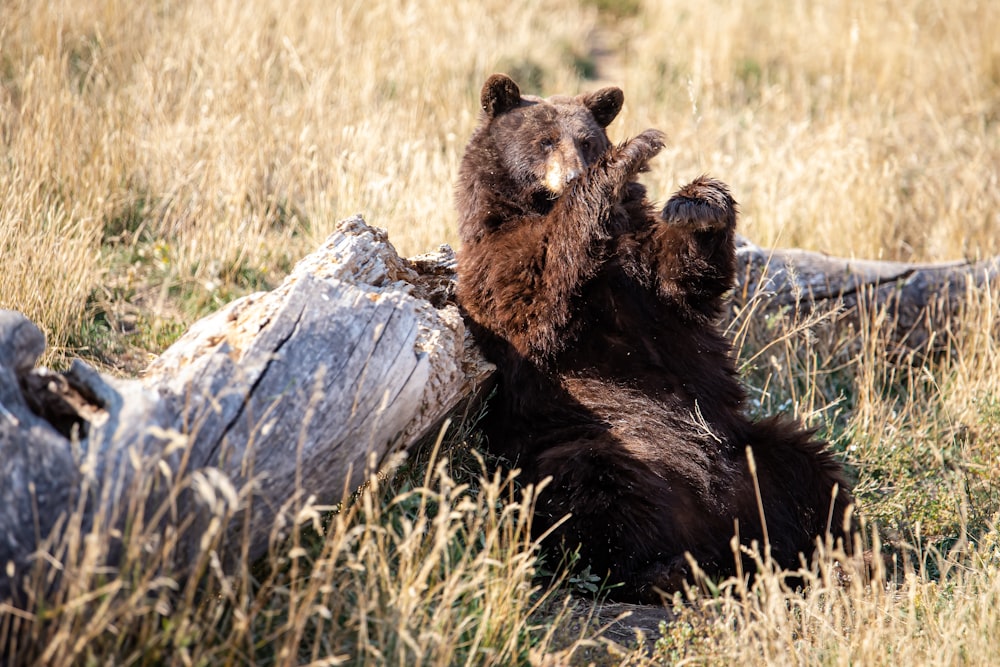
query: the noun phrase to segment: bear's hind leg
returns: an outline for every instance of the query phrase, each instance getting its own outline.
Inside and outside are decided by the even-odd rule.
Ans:
[[[844,527],[845,519],[849,521],[849,508],[853,502],[850,484],[840,463],[824,442],[814,438],[812,433],[781,417],[773,417],[753,424],[750,440],[772,556],[785,569],[798,568],[800,553],[811,558],[817,539],[833,538],[835,544],[842,539],[845,550],[851,548],[850,526]],[[751,481],[742,493],[741,506],[757,508],[756,492]],[[755,510],[746,517],[755,528],[759,528],[759,512]]]

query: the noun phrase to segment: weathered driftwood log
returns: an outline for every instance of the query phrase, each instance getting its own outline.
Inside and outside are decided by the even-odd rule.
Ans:
[[[922,354],[939,350],[948,345],[951,330],[968,298],[969,290],[981,291],[1000,283],[1000,256],[977,262],[960,261],[920,264],[886,261],[848,259],[800,249],[764,249],[741,237],[737,241],[738,281],[732,300],[734,311],[754,315],[784,310],[795,316],[804,316],[816,311],[831,312],[834,326],[860,332],[870,330],[870,323],[876,313],[884,313],[886,325],[881,333],[897,355]]]
[[[491,370],[467,344],[462,319],[451,299],[455,260],[449,249],[428,258],[400,259],[382,231],[370,228],[358,217],[345,221],[320,249],[303,260],[277,290],[246,296],[198,323],[156,361],[141,380],[119,380],[103,376],[78,361],[64,375],[33,368],[45,344],[40,330],[17,313],[4,312],[0,320],[0,602],[18,592],[19,580],[33,562],[46,564],[79,557],[60,536],[71,513],[83,534],[95,525],[149,530],[152,539],[173,540],[174,567],[194,560],[206,531],[224,521],[239,538],[228,542],[253,560],[307,502],[332,504],[362,483],[367,469],[428,431]]]
[[[34,367],[45,346],[41,331],[17,313],[0,312],[0,601],[42,594],[38,582],[53,581],[46,571],[67,571],[90,564],[79,536],[99,527],[113,537],[119,529],[148,530],[149,540],[172,540],[170,568],[191,567],[207,533],[227,531],[244,558],[256,559],[308,503],[331,504],[362,482],[366,470],[430,430],[492,372],[469,341],[453,299],[454,257],[449,248],[421,258],[401,260],[384,235],[356,217],[345,221],[320,249],[303,260],[277,290],[246,296],[200,322],[155,361],[141,380],[114,380],[77,361],[65,374]],[[862,296],[896,311],[903,344],[919,343],[915,334],[955,310],[966,283],[981,285],[998,277],[998,261],[923,266],[846,260],[798,251],[771,251],[740,241],[741,280],[733,301],[745,313],[750,302],[759,309],[841,307],[848,322]],[[43,570],[30,591],[23,586],[23,576],[33,567]],[[113,547],[97,559],[113,564],[118,555]]]

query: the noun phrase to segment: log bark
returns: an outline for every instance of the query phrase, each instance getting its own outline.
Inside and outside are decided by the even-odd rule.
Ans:
[[[366,472],[435,428],[452,409],[488,379],[492,371],[469,339],[454,300],[455,258],[450,249],[408,260],[399,257],[384,234],[356,217],[342,222],[323,246],[300,262],[278,289],[241,298],[193,326],[138,379],[122,380],[102,375],[78,360],[63,374],[35,366],[45,347],[42,332],[17,312],[0,311],[0,599],[23,605],[26,595],[45,595],[37,586],[27,591],[24,576],[34,568],[43,572],[31,581],[54,581],[44,570],[68,571],[87,562],[78,536],[99,529],[110,535],[145,529],[151,540],[172,541],[170,568],[182,572],[204,554],[205,535],[218,533],[226,556],[255,560],[309,507],[334,504],[363,481]],[[740,282],[733,296],[734,313],[836,308],[846,323],[861,322],[865,302],[894,310],[901,346],[925,345],[930,333],[957,310],[966,285],[982,287],[996,283],[1000,261],[920,265],[849,260],[795,250],[770,250],[739,241]],[[125,543],[100,555],[112,566]]]

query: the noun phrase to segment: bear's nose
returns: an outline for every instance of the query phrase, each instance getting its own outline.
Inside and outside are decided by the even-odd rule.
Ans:
[[[581,173],[578,167],[567,165],[557,159],[553,159],[547,164],[544,179],[545,187],[553,194],[558,195],[562,193],[566,186],[573,182]]]
[[[586,158],[579,148],[575,146],[575,150],[571,151],[567,158],[567,162],[564,173],[565,183],[568,184],[580,177],[586,164]]]

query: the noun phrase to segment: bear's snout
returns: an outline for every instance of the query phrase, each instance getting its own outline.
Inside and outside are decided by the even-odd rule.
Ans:
[[[553,152],[547,160],[544,178],[544,185],[548,191],[555,195],[561,194],[568,185],[581,176],[583,169],[584,161],[578,150],[574,147]]]

